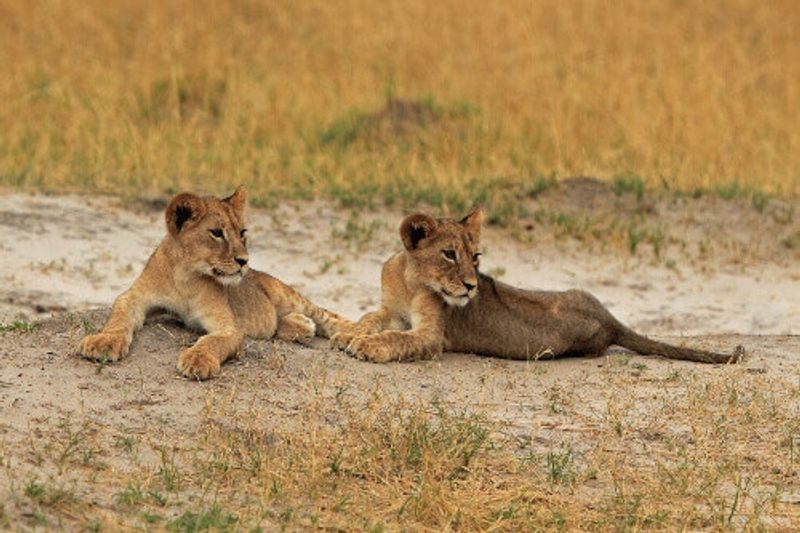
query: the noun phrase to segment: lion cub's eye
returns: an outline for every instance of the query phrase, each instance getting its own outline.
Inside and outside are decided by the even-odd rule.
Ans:
[[[240,232],[240,237],[241,239],[245,239],[247,231],[247,229],[242,229]]]
[[[221,229],[213,229],[209,230],[210,234],[216,239],[222,239],[223,237],[223,230]]]
[[[474,254],[473,255],[473,263],[476,264],[479,262],[480,256],[483,254],[479,252]]]
[[[449,261],[455,262],[456,260],[456,252],[453,250],[443,250],[442,252],[444,257]]]

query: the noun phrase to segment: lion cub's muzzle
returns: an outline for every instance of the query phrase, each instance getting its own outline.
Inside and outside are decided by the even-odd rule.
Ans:
[[[454,292],[442,287],[441,292],[443,298],[448,305],[460,307],[466,306],[477,293],[477,283],[462,282],[465,290],[459,293]]]
[[[211,272],[215,279],[223,285],[234,285],[240,282],[249,269],[246,264],[246,261],[242,263],[237,260],[238,265],[234,268],[225,268],[217,266],[211,268]]]

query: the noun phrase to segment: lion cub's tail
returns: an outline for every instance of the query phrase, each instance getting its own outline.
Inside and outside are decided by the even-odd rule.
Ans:
[[[744,357],[745,351],[742,345],[738,345],[731,354],[723,354],[706,351],[674,346],[669,344],[653,340],[639,334],[624,326],[620,325],[617,338],[614,343],[621,346],[639,353],[649,355],[660,355],[668,358],[698,362],[723,364],[730,363],[738,363]]]

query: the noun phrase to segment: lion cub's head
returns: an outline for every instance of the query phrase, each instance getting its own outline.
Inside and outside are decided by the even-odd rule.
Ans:
[[[181,193],[174,197],[169,204],[165,214],[168,232],[174,244],[179,250],[184,263],[191,271],[211,277],[223,285],[238,283],[247,271],[248,254],[246,246],[246,232],[243,214],[246,202],[246,193],[241,185],[231,196],[223,199],[211,197],[200,197],[190,193]]]
[[[481,225],[484,218],[483,210],[476,206],[463,220],[435,219],[425,214],[413,214],[404,219],[400,228],[401,237],[411,260],[409,264],[418,280],[442,297],[447,304],[462,307],[466,305],[477,293],[478,284],[479,244]]]

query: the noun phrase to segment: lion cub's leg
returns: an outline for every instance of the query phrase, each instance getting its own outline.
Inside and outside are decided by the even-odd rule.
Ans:
[[[291,342],[297,342],[303,344],[308,344],[315,335],[316,331],[316,324],[312,319],[305,315],[296,312],[292,312],[279,318],[275,336],[280,339]]]
[[[220,367],[223,362],[240,351],[244,337],[236,328],[218,330],[203,336],[192,346],[183,350],[179,355],[178,370],[186,377],[202,380],[219,375]]]
[[[429,328],[419,328],[406,331],[385,331],[371,335],[363,335],[355,337],[346,348],[347,352],[359,359],[380,363],[396,361],[433,358],[441,354],[443,347],[443,338],[439,331]]]
[[[355,337],[374,334],[383,331],[391,324],[393,315],[392,311],[385,307],[380,309],[366,314],[356,323],[351,323],[341,328],[336,334],[331,337],[330,344],[332,348],[345,349]]]
[[[411,329],[407,331],[384,331],[374,334],[360,335],[353,338],[345,349],[357,358],[375,362],[382,362],[429,358],[437,356],[442,352],[444,344],[443,318],[440,303],[430,294],[420,294],[411,303],[411,311],[410,315]],[[395,313],[387,312],[373,319],[388,318],[389,324],[398,318]]]
[[[120,295],[114,302],[111,314],[104,327],[100,333],[86,336],[80,343],[79,351],[86,358],[98,360],[116,361],[127,354],[135,331],[143,324],[147,311],[152,307],[153,303],[148,290],[139,283],[135,283],[132,287]]]
[[[192,305],[201,315],[196,317],[202,326],[208,333],[198,339],[194,345],[185,349],[180,353],[178,363],[178,370],[186,377],[204,380],[219,374],[221,364],[226,360],[240,351],[244,337],[243,333],[236,327],[234,316],[224,295],[220,294],[200,295]]]

